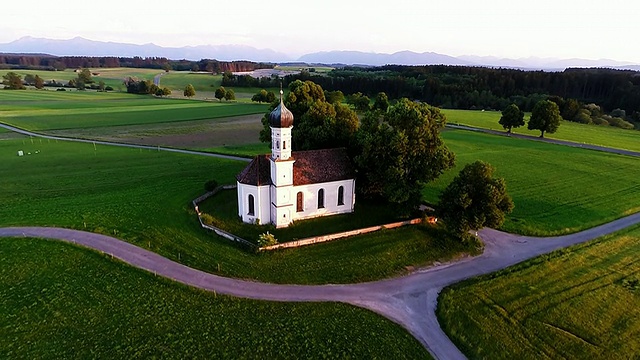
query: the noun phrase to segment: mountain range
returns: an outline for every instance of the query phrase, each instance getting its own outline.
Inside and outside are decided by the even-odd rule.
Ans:
[[[485,56],[466,55],[457,57],[431,52],[418,53],[410,51],[402,51],[391,54],[355,51],[329,51],[306,54],[298,58],[269,49],[259,49],[244,45],[208,45],[177,47],[162,47],[151,43],[142,45],[123,43],[95,41],[79,37],[66,40],[57,40],[29,37],[24,37],[8,43],[0,44],[0,53],[13,53],[28,54],[33,53],[66,56],[164,57],[174,60],[185,59],[189,60],[214,59],[223,61],[244,60],[275,63],[302,62],[310,64],[381,66],[387,64],[408,65],[431,65],[435,64],[450,65],[482,66],[538,70],[563,70],[568,67],[604,67],[640,71],[640,64],[609,59],[592,60],[575,58],[571,59],[543,58],[533,57],[514,59]]]

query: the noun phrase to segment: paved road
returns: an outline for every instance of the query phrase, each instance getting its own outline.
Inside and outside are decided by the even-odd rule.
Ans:
[[[5,124],[0,123],[0,127],[4,128],[17,133],[30,136],[47,139],[56,140],[77,142],[113,146],[132,148],[172,152],[193,155],[204,156],[241,161],[248,162],[252,160],[249,158],[227,155],[190,150],[163,147],[157,146],[141,145],[95,140],[75,138],[42,134],[33,132]]]
[[[482,229],[479,234],[486,246],[482,255],[417,271],[407,276],[374,282],[344,285],[278,285],[222,277],[200,271],[172,261],[157,254],[112,237],[70,229],[35,227],[0,228],[0,237],[34,237],[56,239],[82,245],[109,254],[131,265],[188,285],[223,294],[246,298],[280,301],[339,301],[370,309],[402,325],[414,336],[438,359],[465,359],[463,355],[442,331],[435,315],[438,295],[442,288],[467,278],[496,271],[544,253],[590,240],[625,228],[640,223],[640,212],[610,223],[578,233],[554,238],[539,238],[518,236],[491,229]]]
[[[595,145],[567,141],[554,139],[536,137],[536,136],[517,134],[512,133],[510,136],[516,138],[537,141],[560,145],[606,152],[637,157],[640,157],[640,152],[618,149]],[[454,129],[458,129],[479,132],[502,136],[507,136],[507,132],[473,127],[463,125],[447,124],[446,127]]]

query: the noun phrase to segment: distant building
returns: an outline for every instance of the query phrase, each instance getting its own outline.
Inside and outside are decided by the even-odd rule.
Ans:
[[[272,154],[256,156],[244,170],[237,175],[238,214],[245,223],[273,224],[280,228],[285,227],[295,220],[353,212],[355,203],[355,173],[344,148],[291,152],[291,134],[294,120],[293,115],[284,105],[281,91],[279,104],[269,115],[272,143]]]

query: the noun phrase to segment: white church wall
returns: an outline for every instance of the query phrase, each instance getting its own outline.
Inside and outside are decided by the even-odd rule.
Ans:
[[[345,180],[325,183],[297,186],[292,188],[291,198],[293,203],[293,211],[291,215],[293,220],[313,218],[322,216],[353,212],[355,201],[355,179]],[[318,208],[318,193],[320,189],[324,189],[324,207]],[[298,191],[303,193],[303,207],[302,211],[298,211],[297,204]],[[338,205],[338,190],[341,185],[344,188],[343,205]]]
[[[242,219],[243,222],[250,223],[254,223],[257,221],[262,224],[270,223],[270,201],[269,186],[255,186],[237,183],[238,201],[238,214]],[[254,205],[253,214],[249,214],[249,195],[253,196]]]

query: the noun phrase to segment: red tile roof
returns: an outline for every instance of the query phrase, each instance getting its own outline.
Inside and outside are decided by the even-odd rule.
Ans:
[[[328,149],[292,152],[292,158],[295,159],[293,174],[294,178],[293,185],[295,186],[344,180],[355,178],[355,173],[345,148],[336,148],[334,149]],[[270,155],[257,155],[244,170],[236,176],[239,183],[257,186],[267,185],[271,184],[270,171]]]

